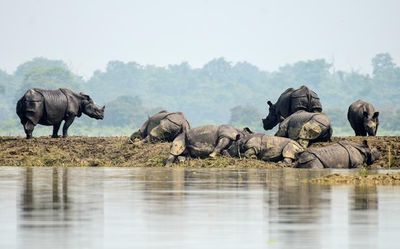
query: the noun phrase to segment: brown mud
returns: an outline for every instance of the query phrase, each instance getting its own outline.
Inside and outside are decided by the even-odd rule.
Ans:
[[[105,166],[132,167],[162,167],[164,160],[168,157],[170,144],[168,143],[135,145],[129,142],[127,137],[81,137],[57,138],[41,137],[28,140],[21,137],[0,137],[0,165],[5,166]],[[206,160],[193,159],[187,162],[179,164],[173,167],[218,168],[273,168],[282,167],[282,164],[272,163],[267,163],[253,159],[240,159],[221,157],[216,159],[204,159]],[[392,168],[400,166],[400,137],[369,137],[367,139],[371,146],[377,147],[382,153],[382,158],[371,166],[374,168]],[[347,140],[360,142],[365,138],[359,137],[336,137],[332,141]],[[322,146],[330,143],[328,143],[312,145],[315,146]]]
[[[366,174],[362,173],[348,174],[342,174],[337,173],[317,178],[310,180],[311,183],[327,185],[400,185],[400,173],[375,174]]]

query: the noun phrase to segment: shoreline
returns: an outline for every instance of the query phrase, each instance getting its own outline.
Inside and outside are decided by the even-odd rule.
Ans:
[[[24,137],[0,136],[0,166],[42,166],[49,167],[53,166],[74,167],[163,167],[163,161],[167,158],[169,153],[170,143],[146,144],[139,146],[131,144],[127,136],[113,137],[95,137],[73,136],[65,138],[36,137],[27,141]],[[366,138],[371,146],[376,147],[382,152],[382,158],[370,166],[373,169],[398,169],[400,165],[400,136],[352,137],[334,137],[333,142],[345,140],[360,142]],[[192,159],[187,162],[174,165],[174,167],[197,168],[282,168],[281,164],[277,163],[268,163],[258,160],[252,159],[220,157],[216,159]],[[318,143],[311,146],[323,146],[330,143]]]

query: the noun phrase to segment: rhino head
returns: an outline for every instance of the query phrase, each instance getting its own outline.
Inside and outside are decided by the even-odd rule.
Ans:
[[[381,158],[381,153],[377,148],[373,147],[371,148],[367,140],[364,140],[363,142],[363,146],[365,149],[364,155],[366,156],[366,164],[369,165],[373,164],[373,163]]]
[[[379,123],[379,118],[378,120],[379,114],[378,110],[371,115],[366,111],[364,111],[363,114],[363,124],[366,131],[369,136],[374,136],[376,135]]]
[[[80,93],[81,96],[83,100],[82,101],[82,112],[92,118],[98,119],[102,119],[104,118],[104,114],[105,106],[101,107],[97,106],[94,102],[90,97],[90,96],[83,93]]]
[[[267,101],[267,103],[269,107],[269,111],[268,116],[264,119],[262,119],[263,124],[263,128],[266,130],[270,130],[272,129],[279,123],[284,119],[281,115],[277,113],[276,106],[277,105],[272,104],[272,102],[271,101]]]
[[[236,137],[236,140],[232,142],[228,149],[227,150],[228,154],[233,157],[240,157],[241,154],[243,149],[243,145],[252,134],[254,134],[252,130],[251,132],[251,129],[247,127],[246,127],[242,129],[244,130],[239,131],[239,133]]]

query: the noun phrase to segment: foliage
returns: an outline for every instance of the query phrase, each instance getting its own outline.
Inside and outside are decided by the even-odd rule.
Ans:
[[[373,71],[371,75],[353,71],[336,71],[333,65],[322,59],[310,60],[287,64],[272,72],[266,72],[247,62],[232,63],[222,58],[213,59],[200,68],[193,68],[186,62],[165,67],[159,67],[151,65],[141,65],[135,62],[110,61],[104,71],[98,70],[86,82],[79,76],[72,73],[63,61],[43,58],[35,58],[19,66],[12,76],[0,70],[0,122],[1,134],[15,134],[10,124],[19,122],[15,112],[15,102],[29,87],[54,88],[63,87],[77,91],[83,91],[91,96],[97,103],[106,104],[105,118],[102,122],[85,117],[75,123],[72,129],[72,134],[106,134],[123,129],[129,130],[139,127],[147,117],[162,108],[172,111],[183,111],[193,126],[210,123],[214,124],[231,123],[238,126],[248,126],[255,130],[262,130],[261,120],[267,113],[266,100],[275,102],[281,93],[289,87],[296,88],[304,84],[318,93],[326,113],[330,116],[334,125],[335,135],[352,134],[347,118],[347,109],[350,104],[358,99],[363,99],[372,103],[381,113],[380,118],[381,122],[379,134],[400,134],[400,107],[400,69],[387,52],[376,55],[372,60]]]

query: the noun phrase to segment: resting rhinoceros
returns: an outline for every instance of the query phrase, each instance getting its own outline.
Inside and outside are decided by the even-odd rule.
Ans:
[[[324,142],[330,140],[333,132],[331,126],[331,122],[327,115],[323,113],[313,113],[305,111],[300,110],[291,115],[281,122],[278,130],[275,135],[281,137],[286,137],[294,140],[300,143],[305,148],[310,144],[316,142]]]
[[[178,135],[189,130],[190,126],[183,113],[179,112],[169,112],[165,111],[161,111],[150,117],[148,119],[141,127],[138,131],[134,132],[131,136],[131,140],[138,138],[142,140],[142,142],[147,142],[166,141],[170,142],[174,140]]]
[[[282,160],[286,163],[290,163],[295,159],[297,154],[305,150],[304,148],[294,140],[288,138],[272,136],[259,133],[255,133],[241,138],[237,141],[233,142],[232,146],[229,147],[228,152],[230,156],[234,156],[239,157],[243,156],[247,158],[255,157],[260,160],[267,161],[277,162]]]
[[[352,142],[342,141],[337,143],[323,147],[315,148],[309,148],[305,151],[299,154],[296,162],[295,163],[295,167],[300,168],[355,168],[361,166],[365,163],[365,164],[370,165],[375,161],[379,159],[381,155],[379,151],[375,148],[370,148],[366,140],[361,144],[356,143]]]
[[[103,119],[105,106],[99,108],[88,95],[81,93],[78,94],[68,89],[48,90],[33,88],[35,89],[30,89],[17,101],[16,111],[24,128],[27,139],[32,138],[32,134],[34,127],[38,124],[49,126],[53,126],[53,132],[52,137],[58,137],[58,131],[62,121],[65,121],[63,128],[63,137],[68,137],[68,129],[76,117],[80,117],[83,113],[95,119]]]
[[[285,92],[282,93],[275,104],[270,101],[266,101],[269,106],[269,112],[268,116],[264,119],[262,119],[264,129],[269,130],[275,127],[279,123],[289,116],[295,112],[299,110],[304,110],[310,112],[322,112],[322,106],[319,99],[318,95],[307,87],[302,85],[299,89],[288,88]]]
[[[375,109],[373,105],[369,103],[362,100],[358,100],[351,104],[348,110],[347,117],[349,121],[351,126],[355,132],[355,136],[366,136],[367,134],[370,136],[375,136],[377,132],[379,124],[379,112]]]
[[[165,165],[168,166],[176,161],[177,157],[183,156],[183,158],[193,157],[198,158],[215,157],[221,154],[221,152],[228,149],[232,142],[237,140],[251,133],[250,129],[245,129],[241,131],[230,125],[222,125],[218,126],[214,125],[207,125],[190,129],[176,137],[171,146],[170,155],[166,161]]]

